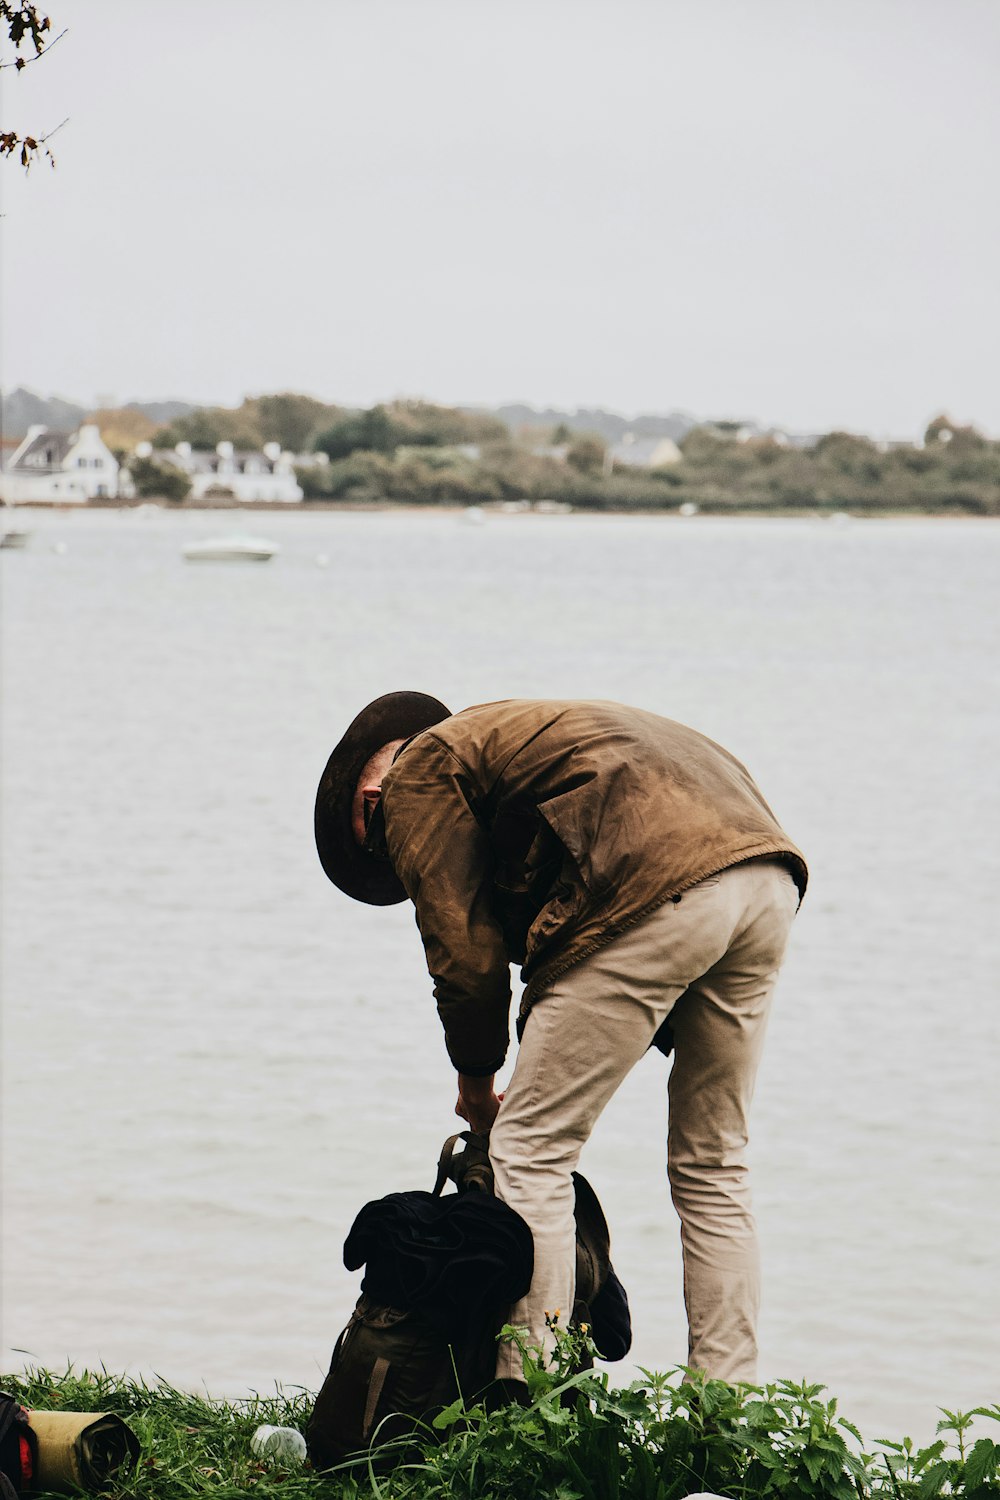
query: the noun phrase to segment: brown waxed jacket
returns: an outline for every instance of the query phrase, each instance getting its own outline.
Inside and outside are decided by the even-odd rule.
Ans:
[[[386,851],[415,908],[450,1058],[460,1072],[485,1076],[499,1069],[507,1051],[511,961],[523,963],[522,1024],[532,1003],[558,975],[681,892],[727,867],[758,857],[784,857],[802,894],[808,877],[802,855],[784,833],[744,767],[728,752],[696,731],[658,715],[611,702],[512,700],[469,708],[422,732],[403,746],[382,784]]]

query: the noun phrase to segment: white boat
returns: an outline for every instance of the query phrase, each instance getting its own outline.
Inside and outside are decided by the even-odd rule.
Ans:
[[[183,557],[189,561],[236,562],[242,561],[263,562],[270,560],[280,549],[278,545],[266,540],[245,535],[231,535],[187,543],[183,548]]]

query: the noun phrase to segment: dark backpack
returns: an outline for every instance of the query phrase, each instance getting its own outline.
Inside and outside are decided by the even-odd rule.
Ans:
[[[319,1393],[306,1432],[309,1455],[316,1469],[328,1469],[353,1457],[366,1456],[381,1469],[405,1456],[407,1438],[432,1432],[433,1418],[461,1396],[468,1404],[495,1391],[496,1343],[511,1307],[529,1289],[533,1267],[531,1232],[519,1215],[495,1198],[486,1138],[465,1131],[445,1143],[433,1192],[396,1193],[364,1205],[343,1247],[346,1268],[367,1267],[359,1301],[334,1350],[329,1372]],[[619,1291],[608,1300],[620,1345],[622,1306],[627,1330],[627,1301],[607,1258],[607,1227],[593,1191],[583,1178],[577,1180],[578,1277],[583,1295],[574,1311],[590,1320],[610,1277]],[[581,1183],[586,1243],[581,1251]],[[449,1178],[458,1188],[455,1194],[440,1196]],[[454,1154],[459,1139],[466,1149]]]
[[[531,1232],[519,1215],[495,1198],[485,1183],[465,1182],[457,1193],[441,1197],[445,1178],[440,1175],[433,1192],[394,1193],[365,1205],[356,1218],[344,1247],[344,1262],[350,1271],[366,1265],[361,1297],[334,1350],[329,1372],[319,1393],[306,1432],[309,1455],[316,1469],[326,1469],[364,1452],[383,1467],[402,1458],[406,1446],[398,1441],[430,1427],[433,1417],[461,1396],[471,1402],[494,1382],[497,1338],[513,1303],[527,1292],[534,1268]]]
[[[600,1357],[608,1363],[625,1358],[631,1346],[631,1324],[627,1295],[610,1260],[610,1232],[599,1200],[588,1180],[581,1173],[573,1172],[576,1243],[575,1297],[570,1326],[577,1328],[585,1324]],[[439,1161],[435,1192],[440,1192],[446,1180],[453,1180],[460,1192],[473,1187],[494,1193],[494,1176],[488,1153],[488,1136],[464,1132],[445,1141]],[[456,1156],[455,1147],[459,1139],[466,1143],[463,1151]]]
[[[31,1481],[37,1468],[37,1441],[29,1425],[29,1414],[13,1396],[0,1391],[0,1495],[5,1500],[9,1500],[31,1487]]]

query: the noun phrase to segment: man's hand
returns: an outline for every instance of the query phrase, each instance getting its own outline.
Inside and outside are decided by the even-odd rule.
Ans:
[[[494,1091],[494,1075],[476,1077],[458,1073],[458,1097],[455,1113],[469,1124],[474,1132],[488,1134],[499,1110],[501,1100]]]

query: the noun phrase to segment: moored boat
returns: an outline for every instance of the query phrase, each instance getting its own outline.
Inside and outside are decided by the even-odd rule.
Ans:
[[[231,535],[187,543],[183,548],[183,555],[186,561],[205,561],[228,562],[246,561],[261,562],[270,560],[280,549],[278,545],[264,539],[243,535]]]

